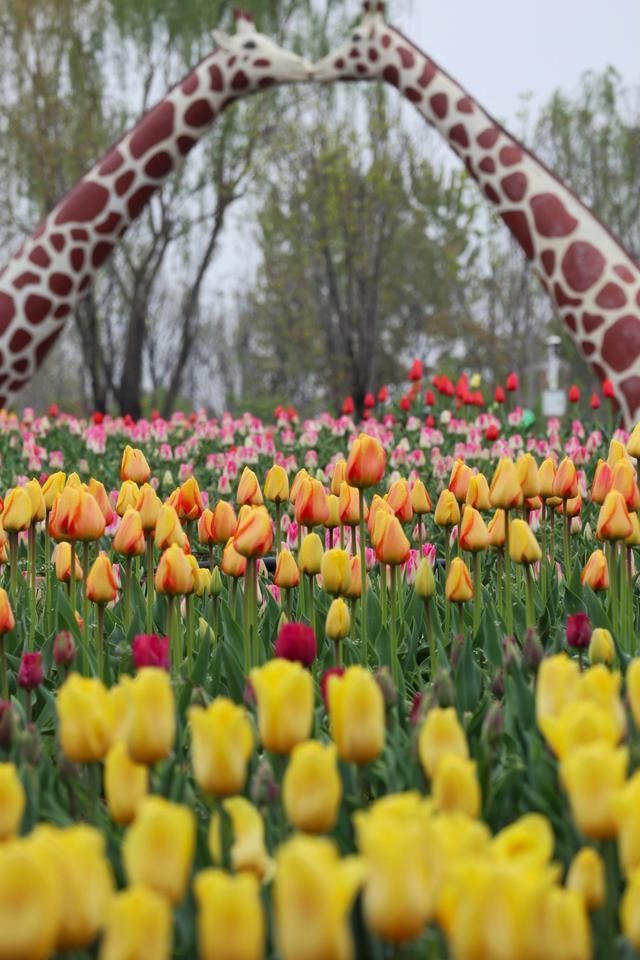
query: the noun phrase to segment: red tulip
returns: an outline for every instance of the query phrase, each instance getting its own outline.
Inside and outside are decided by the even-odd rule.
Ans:
[[[494,402],[501,404],[505,402],[506,398],[505,392],[501,385],[495,388],[494,397]]]
[[[590,404],[591,409],[599,409],[601,405],[600,397],[597,393],[593,393],[591,397]]]
[[[580,398],[580,391],[577,385],[572,384],[568,391],[568,396],[569,402],[574,403],[579,402]]]
[[[411,404],[409,397],[405,395],[401,398],[400,405],[401,409],[406,412],[410,410]]]
[[[304,624],[296,622],[284,623],[278,633],[275,644],[275,656],[292,661],[297,661],[308,667],[314,662],[316,655],[316,640],[314,630]]]
[[[604,397],[610,399],[615,399],[615,393],[613,384],[611,380],[607,379],[602,381],[602,392]]]
[[[435,404],[435,395],[432,390],[427,390],[425,393],[424,401],[427,406],[431,406]]]
[[[422,380],[423,376],[423,364],[417,357],[413,362],[409,371],[408,378],[410,381],[414,382]]]
[[[375,396],[371,393],[367,393],[364,398],[364,408],[370,409],[374,407],[376,403]]]
[[[137,670],[146,667],[157,667],[168,671],[170,667],[169,650],[169,641],[167,637],[154,634],[141,634],[134,637],[132,643],[132,655]]]
[[[518,375],[514,372],[512,372],[507,376],[505,385],[508,392],[512,392],[517,391],[519,387],[519,380]]]
[[[352,396],[347,396],[344,400],[342,406],[342,414],[349,415],[353,413],[355,408],[354,402]]]
[[[388,390],[386,386],[382,386],[378,392],[378,403],[384,403],[388,401],[389,395]]]
[[[42,654],[38,652],[24,653],[23,652],[17,678],[18,685],[25,689],[31,690],[36,688],[43,682]]]
[[[568,645],[574,648],[588,648],[592,632],[592,628],[587,614],[583,612],[579,612],[569,616],[566,623],[566,638]]]

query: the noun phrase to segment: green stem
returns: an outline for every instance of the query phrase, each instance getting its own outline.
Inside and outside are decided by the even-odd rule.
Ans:
[[[189,676],[191,673],[193,661],[194,637],[193,597],[191,593],[185,597],[186,614],[187,648],[187,663]]]
[[[510,511],[505,508],[505,545],[504,550],[505,572],[505,615],[506,627],[508,635],[512,635],[513,631],[512,583],[511,582],[511,562],[509,545],[510,527]]]
[[[36,573],[37,559],[36,534],[35,525],[32,523],[29,528],[28,533],[29,584],[30,587],[29,594],[30,621],[28,635],[28,650],[33,650],[35,641],[36,617]]]
[[[275,506],[275,535],[276,557],[279,556],[281,549],[281,505],[280,501],[276,501]]]
[[[540,588],[543,601],[546,604],[546,583],[547,579],[546,575],[547,563],[547,535],[546,512],[546,502],[542,500],[541,514],[542,550],[542,557],[540,565]]]
[[[475,551],[473,557],[473,579],[474,595],[473,618],[473,633],[474,637],[477,635],[480,627],[482,608],[482,590],[481,567],[481,551]]]
[[[9,538],[10,566],[10,582],[11,602],[17,606],[17,589],[18,567],[18,535],[17,531],[9,531]]]
[[[445,568],[445,585],[448,578],[450,565],[450,555],[451,551],[450,544],[450,529],[446,526],[444,530]],[[446,597],[446,592],[444,604],[445,608],[445,622],[444,627],[445,643],[448,643],[450,639],[451,619],[451,606],[450,602]]]
[[[257,616],[257,591],[258,583],[257,560],[254,556],[248,563],[251,567],[251,586],[249,603],[251,638],[251,650],[252,664],[259,665],[259,653],[258,632],[257,627],[258,623]]]
[[[359,492],[359,522],[360,544],[361,580],[361,662],[363,666],[367,665],[368,659],[367,636],[367,618],[366,614],[367,604],[367,584],[366,551],[365,524],[364,515],[365,511],[364,492],[360,487]]]
[[[132,576],[132,557],[126,556],[124,559],[124,568],[125,572],[124,581],[124,619],[125,635],[128,635],[131,623],[131,598]]]
[[[96,632],[97,644],[98,678],[104,681],[104,621],[105,611],[104,604],[98,603],[96,606],[97,630]]]
[[[154,549],[153,534],[149,533],[146,543],[146,630],[149,634],[153,633],[154,584]]]
[[[315,635],[316,630],[315,615],[315,592],[314,588],[315,582],[315,577],[310,574],[308,578],[309,582],[309,617],[310,623]]]
[[[340,544],[340,549],[344,551],[345,544],[344,529],[344,525],[340,524],[339,530]]]
[[[418,540],[419,562],[422,558],[423,552],[423,537],[422,516],[420,513],[418,516]]]
[[[177,632],[175,628],[175,615],[176,597],[172,595],[167,595],[167,633],[169,637],[171,653],[171,665],[173,678],[176,678],[178,674],[179,660],[179,655],[177,637]]]
[[[608,542],[606,546],[606,550],[609,569],[609,574],[610,584],[609,595],[610,613],[613,631],[615,638],[620,642],[619,629],[619,608],[618,583],[616,561],[616,551],[614,543]]]
[[[496,567],[496,602],[498,610],[503,618],[504,620],[503,590],[504,578],[504,551],[502,547],[497,548]]]
[[[75,615],[76,605],[76,590],[75,567],[76,556],[75,551],[75,542],[70,540],[70,561],[69,584],[69,598],[72,611]]]
[[[50,536],[48,526],[49,519],[48,514],[45,520],[44,541],[44,559],[45,581],[45,595],[46,599],[45,614],[45,627],[47,632],[51,631],[52,627],[52,594],[51,557]]]
[[[9,682],[5,642],[5,634],[0,634],[0,679],[2,698],[6,703],[9,699]]]
[[[564,570],[565,581],[568,585],[571,575],[570,539],[570,518],[567,512],[567,498],[563,499],[563,539],[564,561]]]
[[[525,568],[526,604],[526,623],[529,628],[535,627],[535,611],[533,593],[533,581],[531,565],[526,563]]]
[[[382,624],[386,626],[388,622],[387,617],[387,568],[385,564],[380,564],[379,568],[380,572],[380,599]]]
[[[425,623],[428,642],[430,650],[430,666],[431,672],[430,679],[433,684],[437,668],[437,648],[433,626],[432,617],[431,598],[425,598],[424,603]]]
[[[252,665],[251,642],[250,607],[251,577],[250,557],[246,565],[244,577],[243,608],[244,644],[244,664],[245,676],[248,676]]]
[[[397,690],[398,684],[398,633],[397,610],[397,568],[394,564],[390,569],[390,614],[391,632],[391,663],[392,677],[394,684]]]
[[[82,631],[83,645],[88,661],[89,639],[89,601],[86,588],[86,581],[89,570],[89,542],[83,542],[83,556],[82,560],[84,577],[84,581],[82,595],[83,627]]]

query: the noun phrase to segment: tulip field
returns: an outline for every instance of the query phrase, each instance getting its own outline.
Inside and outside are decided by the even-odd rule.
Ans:
[[[605,383],[602,399],[582,407],[574,389],[570,416],[547,420],[519,407],[516,375],[488,401],[465,379],[424,382],[419,364],[413,364],[409,391],[395,402],[385,389],[365,399],[365,416],[358,420],[348,398],[340,415],[301,420],[294,409],[277,409],[270,423],[245,415],[78,419],[51,408],[46,416],[0,414],[0,469],[0,960],[97,957],[101,960],[328,960],[419,958],[462,960],[572,960],[640,957],[640,669],[638,587],[640,429],[619,429]]]

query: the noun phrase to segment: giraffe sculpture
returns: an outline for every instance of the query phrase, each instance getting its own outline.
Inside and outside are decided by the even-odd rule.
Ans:
[[[384,3],[364,3],[364,17],[347,42],[315,65],[314,78],[323,82],[338,80],[383,80],[396,87],[448,141],[527,255],[576,344],[601,380],[610,378],[625,422],[630,425],[640,417],[640,269],[619,241],[559,178],[499,124],[454,80],[403,35],[385,22]]]
[[[127,230],[165,180],[213,124],[219,114],[236,99],[277,84],[311,79],[311,65],[304,59],[281,48],[257,30],[248,14],[236,13],[237,31],[234,35],[213,31],[217,47],[113,146],[60,202],[0,273],[0,408],[6,405],[28,383],[61,332],[69,315],[93,282],[97,272]]]

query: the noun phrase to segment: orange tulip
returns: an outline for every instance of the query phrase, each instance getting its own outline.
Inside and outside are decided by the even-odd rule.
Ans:
[[[524,497],[527,498],[537,497],[540,492],[540,483],[538,474],[538,470],[534,457],[529,453],[527,453],[516,462],[516,470],[518,478]]]
[[[413,517],[413,510],[409,488],[407,480],[403,479],[399,479],[390,486],[387,497],[387,501],[394,511],[395,515],[401,523],[407,523],[411,521]]]
[[[623,495],[618,490],[613,490],[608,493],[600,510],[597,523],[596,536],[599,540],[617,541],[624,540],[633,534],[633,527]]]
[[[472,475],[471,469],[460,458],[453,464],[448,487],[460,504],[465,502],[470,479]]]
[[[287,501],[290,493],[288,476],[282,465],[274,464],[269,470],[265,478],[264,491],[264,495],[270,502],[281,503]]]
[[[427,490],[422,480],[418,479],[414,483],[411,489],[411,503],[414,513],[418,515],[432,512],[432,504]]]
[[[462,550],[474,552],[485,550],[489,546],[490,540],[489,532],[483,519],[478,511],[474,507],[466,506],[462,518],[459,533],[459,545]]]
[[[86,593],[89,600],[97,604],[108,604],[116,599],[118,586],[113,568],[107,555],[104,551],[100,551],[87,576],[86,583]]]
[[[339,514],[342,524],[348,526],[356,526],[359,522],[359,492],[357,488],[350,486],[345,480],[341,485],[339,499]]]
[[[603,503],[605,498],[611,487],[613,472],[611,468],[607,462],[599,458],[594,475],[591,491],[591,501],[600,505]]]
[[[104,516],[95,498],[89,493],[82,489],[76,490],[70,487],[66,487],[61,497],[59,506],[57,519],[66,540],[88,542],[99,539],[104,533],[105,527]]]
[[[176,500],[174,506],[181,522],[196,520],[200,517],[204,509],[198,484],[196,479],[192,476],[187,479],[178,490]]]
[[[127,445],[123,453],[120,472],[122,481],[130,480],[138,484],[142,484],[148,481],[151,473],[148,463],[142,451]]]
[[[200,519],[198,527],[200,542],[205,543],[226,543],[236,532],[238,521],[232,504],[222,500],[217,502],[213,511],[205,510]]]
[[[607,559],[604,553],[601,549],[597,549],[592,553],[583,569],[581,576],[581,582],[596,591],[609,589],[609,575]]]
[[[575,498],[579,492],[577,471],[574,463],[569,457],[565,457],[560,464],[554,478],[552,491],[553,495],[559,497],[564,500]]]
[[[637,510],[640,506],[640,495],[636,480],[636,474],[634,469],[630,462],[626,459],[621,459],[614,465],[612,473],[610,490],[618,490],[623,494],[628,510]]]
[[[266,508],[262,506],[254,509],[247,516],[240,520],[234,539],[234,549],[244,557],[251,557],[264,556],[273,546],[273,529],[271,519]]]
[[[451,562],[445,586],[445,592],[447,600],[451,602],[458,603],[464,602],[473,598],[474,592],[473,585],[469,571],[463,560],[459,557],[455,557]]]
[[[379,440],[366,434],[362,433],[354,442],[351,448],[347,462],[346,473],[346,479],[349,485],[362,489],[374,486],[379,483],[384,474],[386,465],[386,455],[383,447]]]
[[[296,475],[290,489],[290,493],[289,498],[291,503],[295,504],[298,492],[302,483],[309,475],[306,469],[302,468]]]
[[[300,572],[294,557],[288,549],[282,549],[278,556],[274,578],[274,582],[280,589],[290,589],[298,586],[300,581]]]
[[[376,556],[381,563],[392,565],[398,565],[404,563],[408,559],[410,551],[410,544],[397,517],[380,514],[378,522],[382,524],[380,531],[375,544]]]
[[[466,504],[480,511],[488,511],[491,507],[489,492],[489,484],[484,474],[480,473],[474,475],[470,478],[467,490]]]
[[[54,550],[52,558],[54,565],[56,578],[61,582],[68,583],[70,579],[71,555],[71,546],[69,542],[62,542],[57,544]],[[77,583],[83,579],[83,571],[77,554],[75,554],[74,577]]]
[[[561,514],[565,511],[568,517],[572,518],[580,515],[582,507],[582,498],[580,494],[575,497],[564,501],[556,507],[556,512]]]
[[[509,457],[505,457],[500,460],[494,473],[490,488],[490,501],[492,506],[506,510],[521,507],[523,503],[523,495],[514,462]]]
[[[221,568],[223,573],[237,579],[243,577],[246,571],[246,558],[237,552],[234,545],[234,538],[230,537],[224,548],[221,561]]]
[[[331,483],[331,493],[336,496],[340,496],[342,483],[346,481],[346,462],[342,457],[335,462]]]
[[[384,499],[377,494],[372,498],[371,506],[368,512],[367,521],[367,525],[370,537],[372,536],[376,521],[377,516],[380,511],[389,515],[394,515],[392,508],[385,499]]]
[[[91,478],[87,486],[87,490],[94,498],[98,504],[105,520],[105,525],[108,526],[114,521],[116,515],[113,509],[105,488],[103,484],[95,478]]]
[[[146,533],[150,533],[155,530],[156,525],[159,514],[162,507],[162,502],[155,490],[150,484],[146,483],[140,488],[137,500],[134,508],[139,512],[143,529]]]
[[[506,536],[506,522],[504,510],[498,509],[495,512],[488,526],[489,538],[489,542],[491,547],[498,549],[504,547]]]
[[[329,517],[329,511],[326,494],[321,482],[308,476],[303,480],[297,493],[295,504],[295,518],[298,524],[309,527],[323,525]]]
[[[549,457],[543,461],[538,470],[539,494],[543,499],[547,499],[552,496],[556,470],[553,459]]]
[[[441,492],[435,509],[434,518],[436,525],[444,527],[450,527],[459,523],[460,519],[460,509],[454,494],[449,489],[445,489]]]
[[[181,547],[185,545],[186,538],[176,511],[173,506],[166,504],[161,507],[156,521],[154,538],[156,547],[161,550],[165,550],[171,545],[176,544]]]
[[[115,552],[129,557],[140,556],[145,553],[145,538],[140,514],[135,509],[130,507],[126,512],[119,525],[112,542],[112,547]]]
[[[351,572],[351,580],[349,589],[346,595],[349,599],[359,599],[362,591],[361,564],[360,557],[359,555],[355,555],[350,558]]]
[[[175,542],[161,556],[155,575],[155,588],[158,593],[172,595],[185,595],[192,592],[194,586],[192,569],[188,560],[183,551]]]
[[[258,506],[263,505],[264,501],[257,476],[249,467],[245,467],[241,476],[237,492],[236,500],[239,506],[248,505]]]
[[[15,620],[7,593],[4,589],[0,588],[0,634],[4,634],[9,632],[15,628]]]

